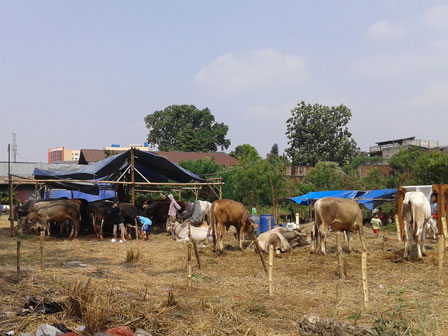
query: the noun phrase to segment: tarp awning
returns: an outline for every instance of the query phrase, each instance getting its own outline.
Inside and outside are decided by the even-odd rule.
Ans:
[[[151,152],[144,152],[133,148],[135,172],[135,182],[166,182],[171,181],[179,183],[185,183],[193,181],[200,182],[204,182],[205,180],[164,157]],[[36,180],[68,180],[72,179],[77,180],[116,180],[120,175],[124,173],[131,163],[131,150],[114,155],[102,160],[78,169],[62,171],[35,169],[33,175]],[[91,194],[98,195],[99,190],[95,183],[63,182],[52,183],[53,186],[70,190],[75,190]]]
[[[389,200],[393,200],[398,189],[382,189],[380,190],[371,190],[367,191],[351,190],[339,190],[327,191],[311,192],[301,196],[296,197],[288,198],[288,200],[293,201],[300,205],[308,205],[313,204],[319,199],[326,197],[332,197],[349,199],[353,199],[359,203],[365,206],[367,209],[372,210],[384,202]]]

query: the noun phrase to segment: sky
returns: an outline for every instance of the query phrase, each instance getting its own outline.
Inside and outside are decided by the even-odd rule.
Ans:
[[[42,1],[0,0],[0,149],[0,161],[7,160],[7,144],[12,142],[12,132],[17,134],[18,161],[46,161],[48,148],[62,146],[73,149],[101,148],[115,144],[143,143],[146,139],[145,116],[173,104],[192,104],[201,109],[207,106],[218,121],[229,125],[230,150],[244,143],[254,145],[261,154],[267,153],[275,142],[282,152],[287,146],[286,123],[292,109],[301,101],[332,106],[342,104],[350,108],[353,115],[348,126],[360,148],[365,151],[376,142],[410,136],[440,141],[440,145],[448,145],[448,1],[397,0],[229,1],[143,1],[86,0]]]

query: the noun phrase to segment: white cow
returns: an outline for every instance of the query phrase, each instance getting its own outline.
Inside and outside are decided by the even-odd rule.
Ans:
[[[173,228],[172,228],[174,236],[178,242],[184,242],[189,241],[189,236],[188,219],[182,223],[174,222]],[[191,237],[192,241],[198,244],[207,240],[208,227],[204,222],[201,226],[197,227],[190,225]]]
[[[257,240],[260,247],[263,252],[268,252],[268,246],[272,244],[274,248],[275,253],[279,254],[291,250],[293,247],[304,244],[309,244],[310,241],[307,235],[299,230],[291,230],[287,228],[278,227],[274,229],[263,233],[258,236]]]
[[[422,254],[425,254],[424,243],[427,225],[428,225],[431,219],[431,211],[429,202],[422,192],[416,191],[418,192],[407,192],[404,199],[402,209],[403,221],[406,237],[404,256],[407,260],[411,247],[413,239],[417,245],[418,259],[422,259]]]

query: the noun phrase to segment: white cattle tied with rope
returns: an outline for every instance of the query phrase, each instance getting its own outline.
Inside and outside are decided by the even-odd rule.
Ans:
[[[418,259],[422,259],[422,255],[425,254],[424,241],[427,227],[430,223],[431,219],[431,211],[429,201],[422,192],[418,191],[414,192],[407,192],[405,195],[402,208],[403,221],[406,238],[404,254],[404,258],[408,258],[412,243],[413,239],[417,245]]]

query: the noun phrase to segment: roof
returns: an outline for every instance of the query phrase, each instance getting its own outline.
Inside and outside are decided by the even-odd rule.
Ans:
[[[238,160],[225,153],[221,152],[179,152],[173,151],[175,152],[169,152],[159,151],[157,152],[153,152],[159,155],[163,156],[172,161],[176,163],[183,161],[189,160],[194,161],[204,158],[214,158],[215,162],[223,166],[238,166]]]
[[[391,143],[402,143],[403,141],[410,140],[415,140],[415,136],[411,137],[405,138],[390,140],[378,142],[375,143],[378,145],[383,145]]]
[[[177,164],[183,161],[189,160],[194,161],[204,158],[214,158],[215,162],[223,166],[238,166],[238,160],[225,153],[219,152],[181,152],[175,151],[171,152],[161,151],[155,151],[151,152],[164,157],[173,162]],[[79,161],[80,164],[88,164],[93,162],[97,162],[106,158],[106,154],[104,150],[100,149],[81,149]],[[120,152],[118,147],[116,153]]]
[[[82,164],[88,164],[88,163],[100,161],[106,158],[106,154],[104,150],[100,149],[81,149],[80,152],[79,163]]]

